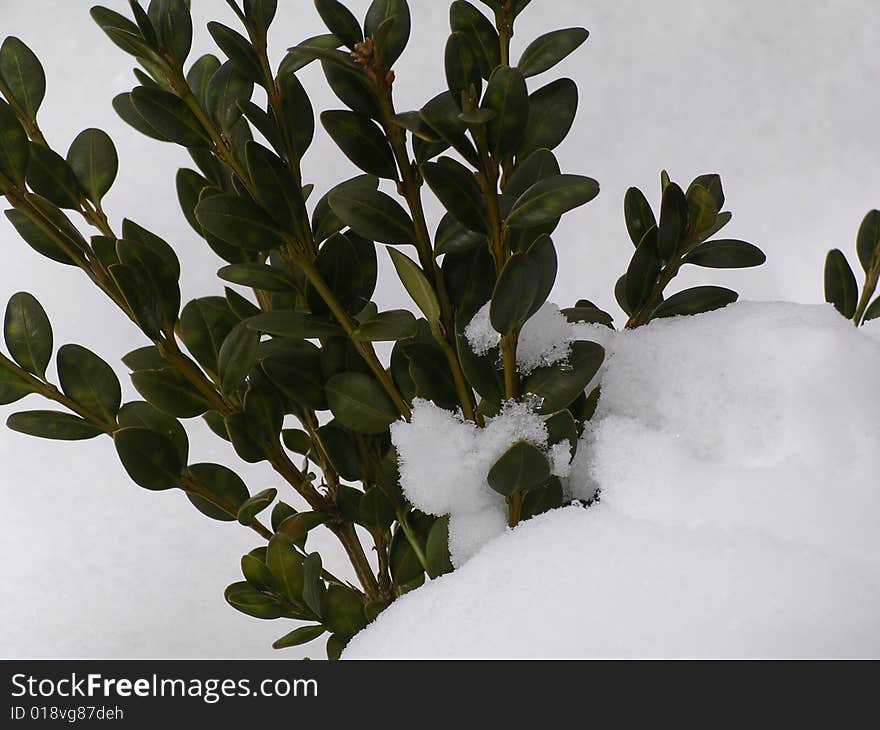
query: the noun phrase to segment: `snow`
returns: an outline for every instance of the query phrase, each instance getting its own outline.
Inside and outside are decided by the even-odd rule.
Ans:
[[[454,572],[404,596],[350,642],[345,657],[732,657],[877,656],[880,650],[880,451],[877,447],[877,404],[880,400],[880,326],[858,330],[829,307],[776,303],[741,303],[713,313],[656,322],[636,331],[617,333],[610,344],[598,411],[578,450],[566,487],[572,495],[584,497],[601,488],[601,500],[590,508],[566,507],[500,533]],[[430,474],[425,473],[418,492],[431,493]]]
[[[539,367],[548,366],[567,361],[572,343],[578,340],[589,340],[604,343],[610,330],[598,325],[568,321],[555,304],[547,302],[524,324],[520,334],[517,351],[517,369],[526,376]],[[500,345],[500,334],[494,330],[490,322],[490,303],[486,303],[477,313],[466,327],[464,333],[473,352],[481,357]]]

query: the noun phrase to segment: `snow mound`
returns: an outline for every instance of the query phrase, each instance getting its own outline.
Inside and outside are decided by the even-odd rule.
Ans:
[[[880,653],[880,438],[876,427],[880,397],[880,346],[876,331],[859,331],[828,306],[742,303],[708,314],[657,322],[636,331],[616,334],[610,343],[599,408],[572,466],[567,488],[576,496],[601,489],[601,502],[589,509],[570,507],[541,516],[495,538],[459,569],[403,597],[350,642],[345,657],[876,656]]]

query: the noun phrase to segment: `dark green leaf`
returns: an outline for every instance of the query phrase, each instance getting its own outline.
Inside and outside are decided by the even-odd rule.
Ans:
[[[310,511],[304,512],[296,513],[284,519],[276,528],[276,532],[285,536],[296,544],[304,544],[308,533],[314,528],[327,522],[328,516],[325,514]]]
[[[425,179],[444,207],[462,224],[471,230],[483,234],[489,233],[488,213],[483,195],[474,178],[473,173],[460,163],[448,157],[442,157],[435,163],[428,162],[421,167]]]
[[[470,97],[472,89],[477,99],[479,97],[482,86],[482,79],[480,67],[476,54],[469,40],[463,33],[455,32],[449,36],[445,50],[445,70],[447,82],[450,91],[455,99],[461,99],[463,93]]]
[[[375,379],[365,374],[352,372],[335,375],[326,382],[326,391],[330,409],[337,420],[343,425],[359,433],[384,433],[388,426],[399,417],[398,410],[385,391]]]
[[[283,649],[308,643],[324,634],[327,630],[321,625],[310,625],[308,626],[302,626],[294,630],[275,641],[271,646],[275,649]]]
[[[739,295],[735,292],[722,287],[712,286],[702,286],[685,290],[670,297],[659,305],[652,314],[652,318],[662,318],[683,315],[694,315],[722,308],[736,301]]]
[[[264,84],[264,78],[260,61],[254,48],[246,38],[236,31],[218,22],[212,21],[207,24],[209,33],[242,78],[253,83]]]
[[[548,459],[543,452],[531,443],[524,441],[520,441],[515,444],[498,459],[492,467],[487,477],[488,484],[494,490],[502,495],[507,496],[517,493],[524,493],[538,488],[545,484],[550,478],[550,467]]]
[[[36,391],[28,381],[16,370],[0,362],[0,405],[7,405],[17,401],[29,394]]]
[[[599,191],[599,184],[591,178],[575,175],[557,175],[546,178],[531,187],[517,199],[505,222],[509,228],[529,228],[541,225],[558,218],[568,211],[583,205],[595,198]]]
[[[706,174],[698,176],[694,179],[689,188],[698,185],[708,190],[715,203],[716,210],[721,210],[725,201],[725,196],[723,191],[721,179],[718,174]]]
[[[407,0],[373,0],[367,12],[364,25],[365,35],[369,37],[376,37],[380,26],[389,18],[393,18],[393,22],[379,50],[383,65],[387,68],[391,68],[403,52],[409,40],[411,29],[411,20],[410,11]]]
[[[134,56],[147,58],[155,55],[151,47],[145,40],[137,25],[120,14],[107,8],[98,6],[91,8],[90,13],[93,19],[102,29],[114,44],[126,52]]]
[[[514,68],[499,66],[491,75],[481,106],[494,112],[495,116],[488,124],[488,138],[490,150],[500,159],[516,150],[524,136],[530,116],[530,103],[525,80],[520,71]]]
[[[542,415],[549,415],[567,407],[582,394],[601,366],[604,359],[604,349],[594,342],[578,341],[572,344],[568,363],[565,367],[553,366],[536,369],[528,378],[523,387],[524,393],[532,393],[542,399],[539,411]]]
[[[263,210],[243,198],[226,195],[216,195],[201,200],[196,209],[196,217],[204,229],[229,244],[248,251],[268,251],[281,245],[283,236],[281,232]]]
[[[181,463],[187,463],[189,448],[189,442],[185,429],[178,420],[160,411],[148,403],[141,401],[133,401],[125,404],[120,410],[117,417],[120,427],[145,428],[156,432],[172,441],[176,447]]]
[[[7,421],[7,427],[14,431],[28,435],[55,440],[84,440],[93,438],[104,433],[102,429],[77,416],[65,413],[52,411],[26,411],[10,415]]]
[[[452,31],[462,33],[470,42],[477,56],[481,74],[484,79],[488,79],[495,68],[500,65],[500,41],[497,33],[491,21],[474,6],[465,0],[457,0],[451,4],[450,13],[450,24]]]
[[[437,519],[434,523],[428,535],[425,550],[429,577],[434,578],[452,572],[453,568],[449,554],[448,541],[448,529],[449,517],[445,516]]]
[[[310,343],[300,341],[292,344],[286,349],[265,358],[261,362],[263,370],[271,382],[283,393],[295,403],[311,409],[325,409],[326,405],[319,349]]]
[[[226,588],[224,595],[226,601],[234,608],[252,617],[263,619],[275,619],[285,615],[285,608],[273,598],[259,591],[248,583],[243,581],[232,584]]]
[[[24,186],[28,164],[29,148],[28,138],[13,110],[6,101],[0,99],[0,171],[20,186]]]
[[[196,98],[203,107],[207,107],[207,92],[211,78],[221,66],[220,60],[212,54],[205,54],[195,61],[186,75],[186,80]]]
[[[860,226],[857,237],[857,254],[863,268],[866,273],[880,266],[880,210],[872,210],[867,213]]]
[[[256,362],[260,339],[260,333],[249,327],[247,322],[240,322],[231,331],[222,344],[218,356],[218,371],[223,391],[229,393],[236,391],[244,382],[247,375]]]
[[[676,183],[670,183],[664,190],[662,195],[660,219],[657,238],[657,252],[663,260],[668,261],[675,257],[684,242],[684,237],[688,227],[688,204],[684,193]]]
[[[442,219],[435,234],[434,243],[435,255],[462,253],[470,251],[479,246],[486,245],[486,237],[470,230],[458,222],[457,218],[448,212]]]
[[[146,136],[159,141],[168,142],[172,141],[143,117],[133,104],[130,93],[123,93],[114,97],[112,101],[112,106],[120,118],[142,134]]]
[[[217,361],[221,345],[238,321],[222,297],[206,297],[191,301],[183,309],[180,319],[180,336],[189,351],[202,366],[215,373],[218,369]]]
[[[67,162],[75,174],[80,185],[92,201],[98,203],[110,189],[118,173],[118,156],[111,138],[104,132],[98,129],[86,129],[75,138],[67,154]]]
[[[351,589],[335,584],[330,584],[324,596],[321,612],[325,625],[336,634],[348,637],[352,636],[367,624],[362,601]]]
[[[230,265],[220,269],[217,274],[219,278],[229,282],[253,288],[262,289],[266,291],[288,292],[294,290],[294,282],[286,273],[269,265],[257,263],[247,263]]]
[[[255,189],[255,197],[260,206],[276,220],[280,228],[286,230],[293,230],[305,212],[302,195],[294,180],[291,172],[282,159],[258,143],[251,141],[246,144],[246,154],[247,164]]]
[[[325,58],[329,58],[336,62],[347,62],[345,55],[333,54],[344,42],[333,34],[320,34],[306,39],[296,46],[288,49],[288,54],[283,60],[279,68],[277,77],[281,79],[305,67],[314,60]]]
[[[171,52],[176,59],[182,63],[186,60],[191,50],[193,31],[189,0],[151,0],[148,12],[149,17],[157,33],[161,47]]]
[[[76,265],[67,251],[88,251],[88,246],[77,229],[63,213],[56,206],[40,196],[27,194],[25,199],[37,208],[43,219],[39,225],[21,211],[15,210],[6,210],[6,216],[12,223],[23,240],[39,253],[57,262],[69,265]],[[46,228],[53,232],[47,234]]]
[[[242,503],[238,510],[237,517],[238,521],[243,525],[250,525],[253,521],[257,514],[267,508],[275,499],[277,495],[277,489],[270,488],[260,492]]]
[[[90,351],[78,345],[64,345],[59,350],[57,357],[57,368],[61,386],[64,393],[87,411],[107,422],[114,423],[121,403],[121,387],[119,381],[111,367],[99,357]]]
[[[396,271],[401,281],[413,300],[424,314],[430,324],[439,322],[441,315],[440,305],[435,292],[421,268],[411,259],[396,249],[389,248],[388,251]]]
[[[420,118],[442,139],[444,143],[453,147],[466,160],[475,167],[481,167],[480,157],[473,144],[466,136],[467,125],[461,118],[461,110],[458,101],[453,97],[452,93],[447,91],[440,94],[429,101],[420,111]],[[444,150],[442,143],[431,156],[435,156]],[[423,162],[424,158],[418,161]]]
[[[210,407],[202,395],[176,370],[172,368],[163,369],[141,370],[131,374],[132,383],[136,389],[145,399],[165,413],[180,418],[191,418],[202,414]]]
[[[278,533],[270,540],[267,553],[267,566],[271,572],[282,595],[290,601],[300,603],[303,584],[303,558],[296,549],[292,540],[289,536],[282,533]]]
[[[150,127],[165,139],[187,147],[202,147],[210,145],[210,137],[198,120],[182,100],[173,93],[158,89],[140,86],[131,91],[131,101],[134,108]]]
[[[350,10],[337,0],[316,0],[315,4],[319,14],[330,32],[345,44],[352,51],[357,44],[363,40],[363,33],[357,20]]]
[[[160,369],[167,366],[167,362],[160,353],[156,346],[152,345],[150,346],[142,347],[132,351],[122,357],[122,362],[131,370]]]
[[[566,138],[574,122],[578,104],[578,91],[575,82],[570,79],[564,78],[555,81],[533,92],[528,98],[528,121],[518,153],[521,156],[526,156],[536,149],[545,148],[553,150]]]
[[[383,132],[369,117],[348,111],[327,111],[322,113],[321,120],[328,133],[340,149],[354,164],[367,173],[393,180],[397,180],[397,168],[391,148]]]
[[[212,76],[207,90],[206,101],[207,110],[212,120],[216,123],[218,127],[229,135],[243,114],[238,104],[250,100],[253,92],[253,82],[244,77],[232,62],[225,62]]]
[[[118,456],[130,478],[141,487],[152,490],[163,490],[175,487],[179,481],[184,464],[180,459],[176,446],[169,438],[147,428],[126,427],[116,431],[113,436]]]
[[[369,342],[392,341],[407,339],[414,336],[418,329],[415,317],[408,310],[391,310],[378,314],[373,318],[365,322],[352,333],[352,338],[357,341]]]
[[[244,0],[243,6],[245,15],[257,28],[263,32],[267,31],[275,16],[277,11],[278,0]]]
[[[4,322],[4,335],[7,347],[13,359],[24,369],[43,378],[52,355],[53,345],[53,335],[50,322],[42,306],[34,296],[26,292],[18,292],[11,297],[7,305]]]
[[[700,266],[712,268],[746,268],[762,265],[766,260],[766,256],[759,248],[748,242],[731,239],[722,239],[703,243],[685,258],[686,262]]]
[[[190,501],[200,512],[215,520],[229,522],[236,520],[239,511],[250,496],[246,486],[240,477],[233,471],[222,465],[207,463],[190,465],[188,471],[199,487],[199,491],[187,490],[187,496]]]
[[[521,508],[521,518],[525,520],[561,506],[566,499],[559,478],[552,477],[546,486],[532,491],[525,495]]]
[[[278,310],[256,316],[248,321],[248,326],[257,331],[267,334],[280,337],[315,339],[339,335],[342,331],[337,323],[305,312],[290,310]]]
[[[662,268],[662,260],[658,252],[658,231],[655,227],[647,231],[632,257],[626,275],[626,285],[625,294],[628,305],[635,311],[640,310],[647,302],[654,290]]]
[[[80,190],[76,175],[67,162],[59,155],[50,149],[32,142],[27,167],[27,183],[33,192],[42,196],[59,207],[79,210]]]
[[[374,93],[361,69],[351,64],[348,54],[341,54],[343,63],[326,60],[321,61],[322,68],[329,86],[340,101],[352,110],[375,119],[381,117],[381,111],[376,100]]]
[[[570,28],[551,32],[540,36],[526,48],[519,60],[518,67],[523,75],[527,78],[534,76],[549,70],[581,46],[589,36],[589,32],[583,28]]]
[[[39,60],[27,45],[17,37],[9,36],[4,41],[0,50],[0,76],[5,82],[13,98],[31,121],[35,120],[39,108],[45,95],[46,81],[44,70]]]
[[[868,306],[865,312],[863,319],[863,323],[880,317],[880,296]]]
[[[515,197],[519,197],[531,186],[549,177],[561,174],[558,161],[552,152],[546,148],[542,148],[535,151],[523,160],[518,162],[504,188],[504,194]]]
[[[337,189],[329,196],[330,206],[336,216],[360,235],[370,240],[393,244],[413,243],[415,236],[412,221],[404,209],[392,198],[384,193],[366,188],[351,189],[347,188]]]
[[[627,190],[624,200],[624,215],[628,233],[634,246],[638,246],[648,231],[657,225],[655,217],[649,203],[642,192],[638,188],[632,187]]]
[[[687,202],[687,217],[688,221],[687,232],[690,237],[703,241],[706,237],[704,232],[714,227],[719,212],[714,198],[708,189],[701,185],[693,184],[688,189],[686,196]]]
[[[846,319],[851,319],[854,315],[858,298],[858,291],[855,277],[845,256],[840,250],[834,249],[828,252],[825,264],[824,277],[825,301],[832,304]]]
[[[524,253],[515,253],[508,259],[497,281],[492,297],[490,312],[490,320],[494,329],[503,335],[507,335],[523,325],[527,319],[537,292],[539,282],[534,272],[531,259]]]

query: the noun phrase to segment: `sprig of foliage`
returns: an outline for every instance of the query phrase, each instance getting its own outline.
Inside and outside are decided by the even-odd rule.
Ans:
[[[860,294],[855,275],[842,251],[835,249],[829,251],[825,261],[824,277],[825,299],[830,303],[845,317],[852,320],[856,327],[880,316],[880,297],[876,298],[872,302],[880,276],[880,210],[871,210],[865,216],[860,226],[856,240],[857,255],[865,275],[865,279]]]
[[[6,313],[5,338],[10,357],[0,356],[0,403],[12,403],[34,392],[65,408],[64,412],[28,411],[9,416],[10,428],[47,439],[86,439],[108,434],[129,477],[147,490],[182,489],[205,517],[245,525],[265,540],[240,561],[244,580],[226,588],[226,601],[249,616],[306,621],[275,643],[280,649],[328,635],[327,654],[336,658],[352,636],[400,595],[450,570],[447,520],[414,510],[401,488],[389,426],[410,418],[416,398],[456,411],[479,427],[517,399],[545,418],[550,447],[567,442],[572,456],[599,394],[587,391],[605,356],[596,342],[575,341],[568,360],[523,374],[516,365],[521,328],[546,302],[558,270],[553,234],[565,214],[591,201],[600,191],[595,179],[563,171],[553,151],[571,130],[578,106],[578,86],[570,79],[534,82],[588,40],[582,27],[552,31],[532,41],[514,65],[510,48],[516,20],[530,0],[482,0],[490,14],[465,0],[452,1],[444,64],[447,85],[417,109],[400,111],[394,96],[413,21],[406,0],[373,0],[362,23],[338,0],[314,1],[328,33],[301,41],[275,66],[267,53],[267,35],[277,10],[277,0],[227,0],[241,27],[212,22],[207,26],[224,59],[209,54],[190,60],[193,28],[188,0],[130,1],[131,19],[100,5],[90,13],[111,41],[136,61],[136,87],[112,100],[116,112],[142,135],[186,148],[194,166],[179,170],[175,186],[186,221],[222,261],[223,294],[185,301],[179,288],[180,266],[172,244],[130,219],[114,230],[102,206],[119,170],[114,144],[100,129],[81,132],[64,157],[52,150],[36,121],[46,82],[41,64],[22,41],[9,37],[0,55],[0,191],[12,207],[6,214],[26,242],[45,257],[80,269],[144,334],[148,344],[122,357],[141,400],[123,404],[119,382],[110,365],[78,345],[57,350],[58,387],[45,378],[54,347],[48,316],[30,294],[14,294]],[[705,241],[728,221],[718,176],[700,176],[685,193],[665,178],[659,226],[641,192],[629,190],[624,213],[637,252],[617,291],[632,328],[659,316],[702,311],[733,301],[727,291],[704,287],[663,300],[663,290],[684,263],[720,267],[757,266],[764,255],[744,241]],[[486,487],[506,497],[510,525],[563,504],[563,487],[540,448],[524,441],[513,445],[486,473]],[[303,175],[316,124],[311,102],[296,73],[317,62],[343,108],[320,111],[320,122],[342,153],[364,173],[317,195]],[[253,493],[233,470],[214,464],[190,464],[185,421],[199,417],[246,463],[267,462],[308,507],[297,511],[272,488]],[[336,578],[305,545],[311,531],[327,528],[340,540],[357,577],[357,586]],[[415,307],[381,312],[373,301],[383,247]],[[481,356],[472,351],[463,330],[486,304],[500,344]],[[611,326],[613,318],[585,299],[563,312],[568,319]],[[436,231],[429,230],[423,202],[429,191],[447,211]],[[95,231],[88,241],[65,211],[72,211]],[[393,343],[388,362],[379,358],[374,343]],[[369,537],[378,568],[371,565],[361,536]],[[256,88],[265,91],[265,104],[253,100]]]

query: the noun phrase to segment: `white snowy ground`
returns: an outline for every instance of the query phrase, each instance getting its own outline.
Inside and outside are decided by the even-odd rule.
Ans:
[[[345,657],[785,657],[818,656],[877,657],[880,653],[880,326],[875,322],[858,331],[828,306],[743,302],[707,315],[661,321],[639,330],[615,335],[609,347],[599,410],[571,468],[568,487],[575,497],[601,487],[601,502],[590,509],[566,506],[508,531],[503,528],[458,569],[402,598],[350,642]],[[452,504],[480,504],[478,497],[458,494]],[[483,500],[483,512],[492,512],[492,499]]]

